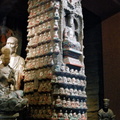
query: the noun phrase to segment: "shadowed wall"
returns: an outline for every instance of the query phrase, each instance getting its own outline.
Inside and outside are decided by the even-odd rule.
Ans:
[[[104,78],[104,91],[105,97],[110,99],[110,107],[113,111],[116,116],[116,120],[119,120],[120,118],[120,107],[119,103],[120,99],[120,66],[120,13],[117,14],[107,19],[102,22],[102,32],[103,54],[103,60]]]

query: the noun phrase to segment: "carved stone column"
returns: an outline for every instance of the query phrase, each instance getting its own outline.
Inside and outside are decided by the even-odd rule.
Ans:
[[[28,33],[27,37],[28,41],[28,44],[26,48],[27,54],[26,61],[25,74],[24,85],[25,83],[24,89],[25,95],[29,100],[29,106],[30,104],[29,113],[28,117],[35,119],[51,119],[55,120],[60,119],[82,119],[87,120],[87,109],[86,102],[87,96],[85,91],[86,87],[86,81],[84,60],[83,47],[84,49],[83,42],[83,20],[81,4],[81,0],[28,0],[28,10],[29,14],[28,21]]]

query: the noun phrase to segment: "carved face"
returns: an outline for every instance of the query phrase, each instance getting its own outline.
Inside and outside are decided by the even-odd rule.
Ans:
[[[68,17],[68,25],[69,27],[73,27],[74,25],[74,14],[69,14]]]
[[[7,56],[3,55],[1,56],[3,57],[1,57],[3,65],[6,66],[9,64],[10,60],[10,56],[8,54]]]
[[[109,105],[109,103],[107,102],[104,103],[104,108],[107,109]]]
[[[18,45],[15,38],[11,37],[12,38],[8,38],[7,41],[6,46],[10,48],[11,48],[11,53],[13,53],[11,54],[16,53],[18,46]]]
[[[108,109],[109,105],[109,99],[104,99],[104,109]]]

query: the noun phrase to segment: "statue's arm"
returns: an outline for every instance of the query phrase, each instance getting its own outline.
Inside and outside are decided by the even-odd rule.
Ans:
[[[98,120],[102,120],[102,114],[101,116],[102,112],[100,109],[98,112]]]
[[[111,116],[111,120],[115,120],[115,116],[112,110],[110,109],[109,108]]]

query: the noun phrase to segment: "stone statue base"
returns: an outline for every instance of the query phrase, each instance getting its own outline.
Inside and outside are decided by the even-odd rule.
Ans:
[[[0,120],[17,120],[18,116],[19,118],[19,113],[11,114],[4,113],[0,113]]]

